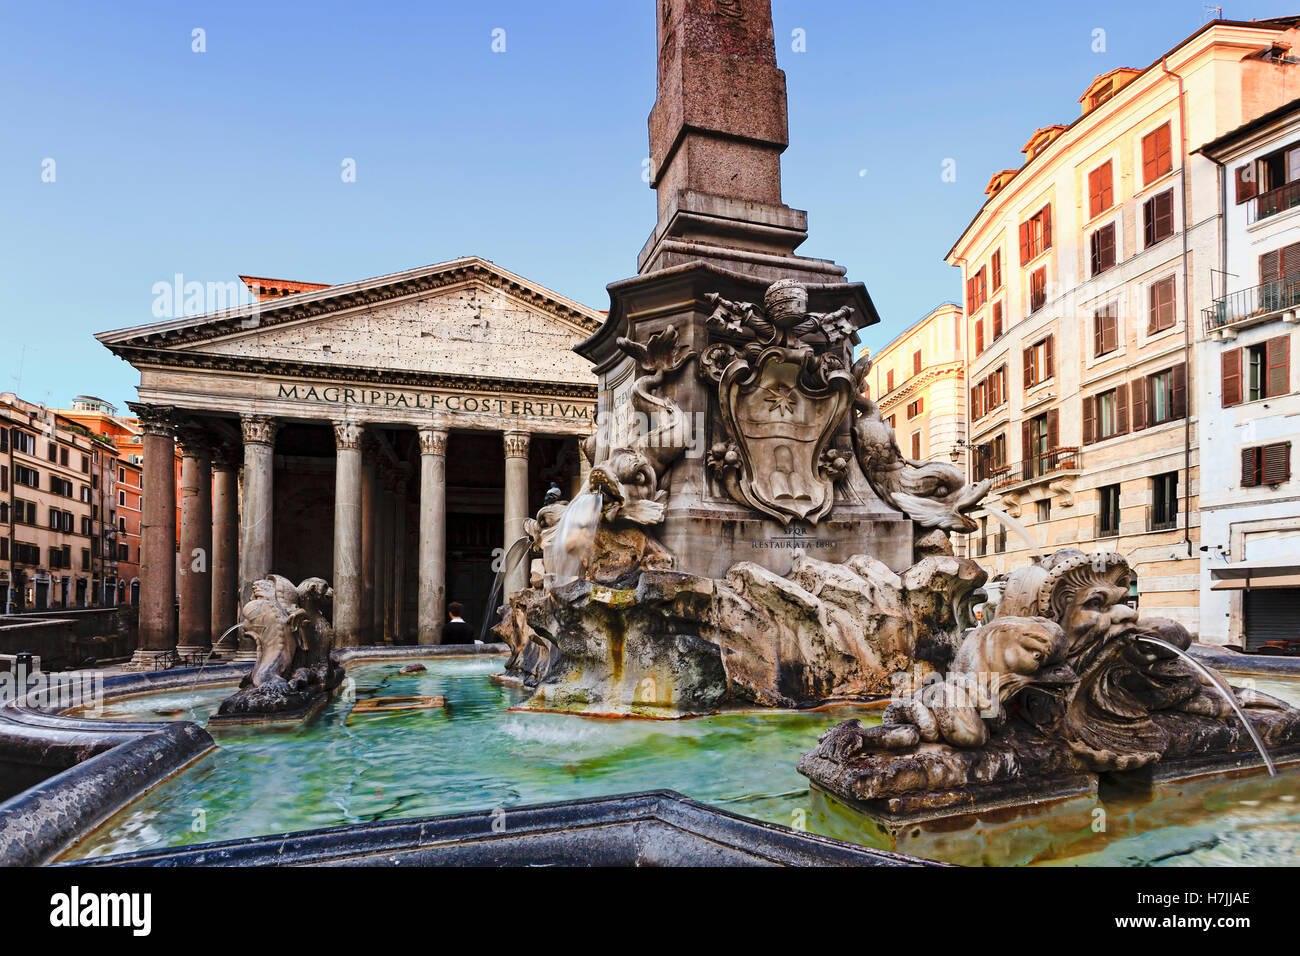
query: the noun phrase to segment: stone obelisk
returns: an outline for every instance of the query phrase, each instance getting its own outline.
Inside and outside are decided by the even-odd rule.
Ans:
[[[642,274],[692,261],[709,261],[769,278],[805,278],[816,283],[842,279],[845,270],[829,261],[794,256],[794,252],[807,237],[807,214],[782,203],[780,158],[788,144],[785,74],[777,67],[770,0],[658,0],[658,97],[649,118],[652,182],[658,198],[658,224],[638,259]]]

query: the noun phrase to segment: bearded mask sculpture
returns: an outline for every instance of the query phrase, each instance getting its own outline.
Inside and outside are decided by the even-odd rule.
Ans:
[[[798,768],[824,788],[862,801],[909,794],[914,806],[945,806],[954,799],[972,803],[980,789],[1023,779],[1041,797],[1047,775],[1077,781],[1083,774],[1130,771],[1165,761],[1231,759],[1254,746],[1244,720],[1271,746],[1300,745],[1300,711],[1261,693],[1233,688],[1206,667],[1208,678],[1180,655],[1190,647],[1192,637],[1175,620],[1141,617],[1127,604],[1131,575],[1127,561],[1117,553],[1088,554],[1067,548],[1010,575],[994,620],[968,634],[944,677],[946,688],[967,692],[956,700],[914,692],[891,704],[879,729],[848,721],[827,732]],[[924,750],[924,742],[947,743],[953,750]]]

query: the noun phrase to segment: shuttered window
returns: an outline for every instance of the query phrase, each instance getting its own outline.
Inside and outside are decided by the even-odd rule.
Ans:
[[[1095,276],[1114,266],[1116,261],[1115,234],[1115,224],[1111,223],[1091,233],[1090,241],[1091,276]]]
[[[923,356],[921,350],[918,350],[913,353],[913,374],[916,375],[920,374],[923,368]]]
[[[1115,435],[1138,430],[1187,417],[1187,367],[1184,362],[1170,368],[1134,380],[1115,389]],[[1090,409],[1091,399],[1084,398],[1084,443],[1109,437],[1100,418],[1100,411]]]
[[[985,267],[981,267],[979,271],[969,278],[967,284],[967,292],[968,314],[972,314],[984,305],[987,299],[987,283]]]
[[[990,261],[991,284],[990,291],[996,291],[1003,286],[1002,257],[1001,249],[996,249],[992,254]]]
[[[1003,304],[1000,300],[993,304],[991,311],[991,340],[994,341],[1002,335],[1003,331]]]
[[[1143,204],[1144,230],[1145,247],[1150,247],[1173,235],[1173,190],[1171,189],[1154,196]]]
[[[1236,204],[1241,204],[1255,197],[1258,192],[1258,179],[1254,162],[1235,168],[1235,198]]]
[[[1260,255],[1259,262],[1261,285],[1279,280],[1291,280],[1300,279],[1300,243],[1295,243],[1279,249]]]
[[[1142,152],[1144,185],[1148,185],[1172,170],[1171,137],[1171,124],[1166,123],[1142,138]]]
[[[1024,364],[1024,384],[1026,388],[1030,387],[1053,377],[1054,373],[1054,336],[1049,336],[1024,350],[1023,356]]]
[[[1130,416],[1132,431],[1138,431],[1144,429],[1147,425],[1147,413],[1149,381],[1147,377],[1140,377],[1130,383]]]
[[[1095,356],[1105,355],[1116,350],[1118,346],[1118,324],[1114,304],[1109,304],[1102,309],[1094,312],[1094,352]]]
[[[1239,347],[1223,352],[1221,356],[1221,403],[1223,407],[1230,407],[1239,404],[1243,401],[1242,376],[1242,351]]]
[[[1085,414],[1085,444],[1095,441],[1101,441],[1128,433],[1128,384],[1123,384],[1115,388],[1108,390],[1085,400],[1085,405],[1092,404],[1091,414]]]
[[[1028,220],[1020,225],[1020,262],[1022,266],[1052,246],[1051,228],[1051,208],[1049,203]]]
[[[1265,344],[1265,356],[1266,368],[1264,397],[1279,396],[1290,392],[1289,351],[1289,334],[1269,339]]]
[[[1094,218],[1111,207],[1113,203],[1113,180],[1112,163],[1108,161],[1089,173],[1089,219]]]
[[[1243,487],[1280,484],[1290,480],[1290,442],[1280,442],[1266,445],[1249,447],[1242,450],[1242,478],[1241,483]]]
[[[974,352],[977,356],[984,350],[985,346],[983,323],[983,319],[976,319],[973,325],[974,341]]]
[[[1254,345],[1227,350],[1221,354],[1221,402],[1223,407],[1230,407],[1246,401],[1255,401],[1287,394],[1291,391],[1290,353],[1290,335],[1282,335]]]
[[[1005,364],[971,387],[971,400],[972,418],[977,419],[1006,403],[1006,386],[1007,368]]]
[[[1175,323],[1175,281],[1173,277],[1167,277],[1153,283],[1149,288],[1149,309],[1147,334],[1151,335],[1173,327]]]
[[[1046,267],[1044,266],[1034,271],[1030,277],[1030,302],[1031,312],[1036,311],[1045,305],[1047,297],[1046,288],[1047,284],[1046,277]]]

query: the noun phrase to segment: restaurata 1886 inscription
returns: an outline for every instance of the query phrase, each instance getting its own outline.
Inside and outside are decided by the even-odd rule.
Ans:
[[[277,383],[275,397],[284,400],[312,402],[325,404],[520,417],[540,417],[589,422],[593,419],[595,404],[561,399],[504,397],[491,394],[470,394],[366,387]]]

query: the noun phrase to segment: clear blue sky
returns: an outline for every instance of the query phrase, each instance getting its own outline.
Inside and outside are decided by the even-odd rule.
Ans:
[[[0,387],[32,400],[61,405],[80,392],[120,403],[134,396],[137,374],[93,340],[92,333],[153,321],[154,284],[180,273],[188,280],[225,282],[242,273],[334,284],[475,253],[596,308],[607,308],[606,283],[635,274],[637,253],[654,223],[654,196],[641,177],[655,83],[654,0],[518,0],[363,2],[2,2],[0,23]],[[1199,27],[1207,15],[1201,0],[1067,4],[1036,2],[878,3],[861,0],[774,0],[778,57],[789,78],[791,145],[784,162],[785,201],[809,212],[811,237],[800,252],[837,260],[869,288],[884,319],[867,341],[877,348],[942,300],[959,298],[959,277],[941,258],[978,208],[991,172],[1020,164],[1019,148],[1036,127],[1075,118],[1078,97],[1092,77],[1120,65],[1145,65]],[[1270,0],[1225,5],[1224,17],[1246,19],[1300,12]],[[206,31],[206,53],[191,52],[193,28]],[[505,29],[506,53],[491,52],[493,29]],[[343,159],[356,160],[356,183],[341,181]],[[805,30],[807,51],[791,52],[791,31]],[[941,164],[955,159],[957,182],[942,182]],[[42,182],[42,162],[55,159],[55,183]],[[1105,30],[1106,52],[1091,50],[1096,28]]]

